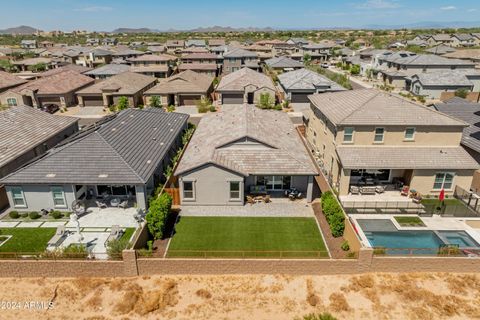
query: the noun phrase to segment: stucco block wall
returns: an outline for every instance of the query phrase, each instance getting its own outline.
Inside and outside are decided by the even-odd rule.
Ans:
[[[23,192],[26,204],[26,207],[17,207],[13,206],[13,202],[11,190],[13,186],[6,186],[7,194],[11,208],[20,211],[39,211],[42,209],[53,209],[62,211],[66,211],[71,210],[71,203],[75,200],[74,185],[54,185],[63,187],[65,197],[66,207],[54,207],[53,196],[51,190],[51,186],[47,185],[22,185]]]
[[[453,182],[453,188],[449,190],[444,190],[448,194],[453,194],[456,185],[466,190],[469,190],[472,184],[472,181],[475,170],[414,170],[410,186],[412,188],[424,195],[438,195],[440,192],[440,190],[433,190],[433,187],[436,173],[441,172],[450,172],[455,174]]]
[[[213,165],[206,165],[179,177],[181,204],[185,206],[192,205],[243,205],[244,201],[244,178],[241,176]],[[240,181],[241,193],[240,201],[233,201],[229,199],[229,181]],[[193,181],[195,193],[195,200],[186,200],[183,196],[183,181]]]

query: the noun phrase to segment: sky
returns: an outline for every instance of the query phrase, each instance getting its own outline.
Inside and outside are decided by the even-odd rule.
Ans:
[[[45,30],[69,30],[110,31],[119,27],[139,28],[144,27],[162,30],[173,28],[182,30],[216,25],[238,27],[308,28],[343,27],[362,27],[368,25],[406,25],[414,23],[425,22],[480,21],[480,0],[305,0],[133,0],[1,0],[3,12],[14,12],[18,14],[1,15],[0,29],[22,25],[26,25]]]

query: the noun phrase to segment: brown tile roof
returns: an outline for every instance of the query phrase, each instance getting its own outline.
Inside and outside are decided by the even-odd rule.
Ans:
[[[189,59],[193,60],[198,59],[210,59],[215,60],[218,58],[217,55],[207,52],[204,52],[200,53],[189,53],[182,55],[182,59]]]
[[[37,91],[38,94],[63,94],[75,91],[85,86],[94,82],[94,79],[74,71],[69,70],[52,75],[47,77],[43,77],[29,82],[13,89],[11,89],[15,92],[21,93],[25,90]]]
[[[182,71],[187,70],[205,70],[205,71],[209,70],[213,71],[217,70],[217,65],[214,63],[183,63],[178,66],[178,69]]]
[[[142,73],[162,72],[168,72],[170,68],[169,67],[168,65],[159,65],[151,64],[153,65],[143,66],[131,66],[130,69],[131,72]]]
[[[165,94],[188,93],[199,93],[206,94],[208,90],[212,84],[214,78],[213,76],[209,76],[199,73],[192,71],[188,70],[163,80],[158,84],[154,87],[145,92],[145,95]]]
[[[164,54],[145,54],[140,56],[128,59],[128,61],[137,62],[141,62],[146,61],[144,62],[161,61],[174,61],[178,58],[172,55]]]
[[[245,67],[239,70],[229,74],[223,77],[220,82],[217,88],[217,91],[244,91],[246,86],[250,85],[254,85],[258,88],[266,87],[271,89],[275,91],[276,89],[274,84],[270,77],[266,76],[266,75]]]
[[[27,81],[18,77],[13,74],[7,72],[1,71],[0,72],[0,92],[1,90],[9,88],[26,83]]]
[[[24,65],[28,66],[37,64],[41,63],[50,64],[52,61],[52,59],[48,58],[41,57],[37,57],[35,58],[31,58],[13,62],[14,65]]]
[[[53,75],[57,74],[61,72],[70,71],[74,71],[81,74],[92,70],[92,68],[74,64],[70,64],[57,68],[51,69],[47,71],[43,72],[39,74],[39,77],[44,77]]]
[[[96,83],[93,85],[81,90],[76,92],[76,94],[81,95],[98,94],[102,94],[104,90],[115,90],[114,94],[123,95],[132,95],[138,92],[156,81],[156,78],[132,72],[126,72],[113,76],[103,81]]]

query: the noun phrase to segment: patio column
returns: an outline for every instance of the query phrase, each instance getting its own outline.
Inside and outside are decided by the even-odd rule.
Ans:
[[[307,202],[312,202],[313,198],[313,176],[308,176],[307,188],[306,195]]]
[[[349,191],[350,180],[351,170],[347,169],[341,169],[340,172],[340,179],[338,182],[339,186],[338,187],[339,195],[348,195]]]
[[[147,206],[146,205],[146,191],[144,186],[140,185],[136,185],[135,188],[136,192],[136,196],[137,208],[145,210]]]

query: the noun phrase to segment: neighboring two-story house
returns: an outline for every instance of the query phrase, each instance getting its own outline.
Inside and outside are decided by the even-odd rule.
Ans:
[[[239,70],[245,67],[255,70],[260,70],[258,54],[241,48],[229,47],[225,47],[226,51],[223,55],[223,73],[228,74]]]
[[[207,53],[197,53],[185,54],[182,56],[180,65],[177,67],[180,72],[184,71],[189,70],[215,77],[217,73],[218,66],[217,65],[218,56],[212,53],[205,52]]]
[[[171,75],[173,71],[173,67],[177,58],[174,56],[166,54],[161,54],[157,55],[153,54],[147,54],[136,57],[127,60],[131,65],[131,71],[133,72],[151,76],[158,78],[166,78]]]
[[[341,197],[349,194],[353,187],[369,182],[392,189],[400,183],[407,186],[423,195],[438,195],[442,190],[451,195],[457,185],[464,189],[469,190],[475,170],[479,168],[478,164],[460,145],[463,130],[468,124],[454,118],[388,93],[372,89],[362,89],[342,92],[317,94],[310,96],[311,104],[311,112],[306,130],[307,140],[324,174]]]

